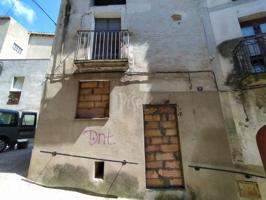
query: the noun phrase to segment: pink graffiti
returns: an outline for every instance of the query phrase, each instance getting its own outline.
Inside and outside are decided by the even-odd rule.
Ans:
[[[91,130],[87,128],[82,132],[85,134],[89,135],[89,144],[93,146],[94,145],[112,145],[116,144],[111,141],[111,140],[114,136],[112,135],[108,132],[107,134],[103,133],[99,133],[93,130]]]

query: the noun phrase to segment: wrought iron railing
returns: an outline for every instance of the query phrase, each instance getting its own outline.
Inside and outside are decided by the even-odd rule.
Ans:
[[[129,32],[124,30],[118,31],[106,31],[86,30],[78,31],[78,39],[77,48],[75,56],[75,60],[81,61],[98,60],[115,60],[128,59],[129,45]]]
[[[255,74],[262,73],[266,72],[266,34],[262,34],[255,36],[246,38],[239,43],[234,50],[233,53],[236,69],[237,72],[242,78],[251,74]]]
[[[195,165],[190,165],[187,167],[193,168],[197,171],[202,170],[200,169],[206,170],[222,172],[227,173],[235,174],[239,174],[244,176],[249,179],[250,178],[254,177],[259,178],[266,179],[266,178],[265,174],[258,174],[250,172],[243,171],[235,169],[216,168],[210,167],[201,166]]]

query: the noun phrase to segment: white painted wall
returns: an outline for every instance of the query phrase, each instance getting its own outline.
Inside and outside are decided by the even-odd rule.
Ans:
[[[257,0],[242,4],[238,4],[233,6],[230,4],[232,6],[226,6],[216,10],[210,10],[210,17],[213,29],[216,42],[217,45],[224,41],[236,38],[241,37],[241,31],[239,23],[239,19],[246,16],[252,15],[258,13],[263,13],[263,11],[266,15],[266,4],[265,0]]]
[[[52,44],[54,38],[52,34],[40,33],[31,33],[22,26],[11,17],[9,19],[5,17],[6,18],[0,18],[0,59],[45,59],[50,57]],[[14,42],[15,43],[24,50],[20,54],[13,49]]]
[[[1,56],[1,52],[2,50],[3,44],[5,40],[9,25],[10,21],[9,18],[3,18],[5,17],[1,18],[0,19],[0,54]]]
[[[49,35],[46,36],[41,34],[31,34],[29,39],[28,50],[26,58],[29,59],[42,59],[49,58],[51,55],[51,51],[54,37]]]
[[[40,104],[42,93],[44,80],[51,52],[51,49],[54,37],[50,34],[29,33],[28,31],[13,19],[5,17],[0,19],[0,62],[3,66],[3,70],[0,76],[0,108],[6,108],[18,110],[39,111]],[[7,105],[9,93],[14,77],[25,77],[22,94],[18,105]],[[15,43],[20,46],[23,50],[21,54],[20,54],[13,49],[13,44]]]
[[[45,78],[47,67],[49,63],[49,60],[0,60],[3,65],[3,70],[0,76],[0,107],[5,108],[23,111],[34,111],[38,112],[39,110],[42,94]],[[25,78],[23,86],[22,93],[19,104],[17,105],[7,105],[8,98],[10,89],[15,76],[24,76]]]
[[[15,19],[10,18],[9,26],[6,35],[2,48],[2,50],[0,54],[0,58],[3,59],[22,59],[26,57],[28,46],[29,34],[27,30],[14,20]],[[23,49],[22,53],[20,54],[13,50],[13,44],[15,43]]]

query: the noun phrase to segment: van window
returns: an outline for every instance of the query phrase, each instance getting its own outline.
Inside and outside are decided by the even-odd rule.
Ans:
[[[6,126],[11,126],[13,127],[17,125],[17,115],[15,113],[1,112],[0,113],[0,125],[1,127]]]
[[[36,114],[23,114],[22,117],[22,126],[26,127],[31,126],[29,127],[34,127],[36,124]]]

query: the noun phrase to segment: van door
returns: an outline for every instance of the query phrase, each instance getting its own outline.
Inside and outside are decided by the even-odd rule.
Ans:
[[[36,129],[37,115],[37,113],[31,112],[23,112],[21,118],[20,123],[19,134],[18,139],[23,139],[34,138],[35,133]]]
[[[9,142],[11,143],[15,143],[17,140],[19,122],[19,113],[15,111],[5,110],[1,110],[0,108],[0,137],[8,138]]]

